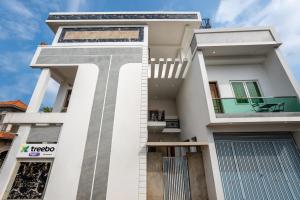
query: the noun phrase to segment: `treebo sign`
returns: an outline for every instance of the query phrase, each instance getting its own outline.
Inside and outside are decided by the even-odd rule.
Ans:
[[[55,155],[56,148],[56,144],[22,144],[20,150],[18,153],[17,157],[20,158],[53,158]]]

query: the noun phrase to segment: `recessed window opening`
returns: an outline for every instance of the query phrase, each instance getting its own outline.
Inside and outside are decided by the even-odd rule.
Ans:
[[[40,112],[67,112],[67,111],[72,94],[72,91],[78,68],[75,66],[70,66],[66,67],[59,67],[51,68],[51,78],[48,83],[46,91],[40,108]]]

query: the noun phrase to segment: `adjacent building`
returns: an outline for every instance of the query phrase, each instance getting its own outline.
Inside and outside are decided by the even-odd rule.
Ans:
[[[2,166],[8,152],[11,146],[11,144],[18,131],[18,125],[14,124],[4,125],[2,123],[7,112],[25,112],[27,107],[27,105],[22,102],[23,101],[17,100],[15,101],[8,101],[0,102],[0,171]]]
[[[0,174],[0,199],[35,199],[60,200],[72,199],[123,200],[190,199],[195,200],[288,199],[295,200],[300,199],[300,159],[299,155],[300,135],[300,109],[298,84],[279,51],[281,43],[274,30],[268,27],[212,29],[202,29],[200,13],[193,12],[150,12],[96,13],[50,13],[46,22],[55,35],[52,44],[38,47],[30,65],[41,72],[26,113],[7,113],[2,123],[20,125],[17,135]],[[55,79],[60,85],[56,100],[51,113],[39,112],[49,78]]]

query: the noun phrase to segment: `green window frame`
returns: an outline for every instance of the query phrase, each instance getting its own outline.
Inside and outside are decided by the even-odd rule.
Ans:
[[[255,103],[261,103],[263,102],[261,89],[260,88],[258,81],[252,80],[248,80],[244,81],[230,81],[231,83],[232,89],[236,99],[237,104],[238,103],[250,103],[248,102]]]

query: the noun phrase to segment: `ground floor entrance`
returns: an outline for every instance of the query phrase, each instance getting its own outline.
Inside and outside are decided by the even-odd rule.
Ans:
[[[164,200],[171,200],[176,199],[189,200],[190,198],[189,172],[187,159],[184,155],[184,157],[163,157],[163,172],[164,196]]]
[[[300,200],[300,160],[299,151],[291,135],[284,134],[268,135],[238,135],[225,136],[220,134],[215,136],[215,142],[220,171],[224,194],[226,200],[239,200],[243,199],[250,200],[256,199],[257,200]]]
[[[153,147],[148,149],[149,151],[147,157],[147,200],[207,200],[208,198],[206,183],[205,174],[201,149],[200,147]]]

